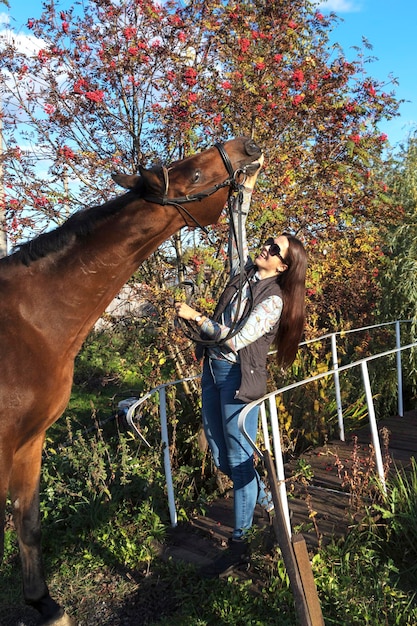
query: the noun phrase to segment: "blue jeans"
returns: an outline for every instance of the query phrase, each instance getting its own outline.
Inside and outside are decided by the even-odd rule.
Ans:
[[[232,480],[234,496],[234,524],[233,539],[239,539],[251,528],[255,507],[258,502],[266,508],[270,508],[271,498],[254,467],[253,449],[238,428],[238,417],[245,404],[234,397],[240,386],[241,376],[240,365],[205,357],[202,379],[202,408],[203,426],[216,467]],[[248,413],[246,420],[246,429],[251,439],[255,441],[258,428],[258,419],[259,409],[256,407]]]

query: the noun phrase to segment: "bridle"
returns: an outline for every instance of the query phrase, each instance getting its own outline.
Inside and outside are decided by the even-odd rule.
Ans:
[[[145,200],[165,206],[170,205],[185,213],[209,237],[206,228],[200,224],[196,218],[182,205],[209,197],[224,187],[229,187],[228,201],[227,201],[230,225],[239,255],[239,269],[238,298],[235,310],[239,311],[242,297],[242,291],[245,281],[249,286],[249,297],[250,305],[244,319],[248,317],[253,307],[253,295],[244,265],[243,252],[243,236],[241,214],[241,210],[243,198],[243,184],[246,178],[246,168],[234,169],[230,159],[222,143],[217,143],[213,146],[219,151],[229,177],[222,182],[208,189],[194,194],[173,198],[168,198],[169,184],[169,171],[166,167],[162,168],[164,177],[165,187],[164,196],[144,196]],[[177,320],[183,324],[182,330],[187,337],[197,343],[201,343],[207,346],[212,345],[221,345],[234,336],[240,329],[244,320],[240,319],[234,319],[227,335],[221,340],[202,340],[200,334],[188,320]],[[237,234],[234,228],[232,211],[238,212],[239,216]],[[232,200],[234,194],[238,194],[235,204]]]
[[[144,196],[144,200],[165,206],[170,205],[175,207],[184,213],[208,236],[208,232],[206,228],[200,224],[197,219],[182,205],[191,202],[198,201],[211,196],[222,188],[229,186],[229,200],[234,193],[238,192],[241,185],[239,178],[246,176],[245,168],[240,168],[235,171],[223,144],[217,142],[214,146],[219,151],[227,171],[229,177],[222,182],[198,193],[172,198],[168,198],[169,184],[169,169],[164,166],[162,168],[165,186],[164,194],[162,196],[150,195]]]

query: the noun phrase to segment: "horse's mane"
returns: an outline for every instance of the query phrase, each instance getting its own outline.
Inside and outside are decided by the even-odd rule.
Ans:
[[[2,262],[7,261],[11,263],[29,265],[33,262],[50,254],[59,251],[63,249],[76,238],[84,237],[90,234],[95,228],[97,224],[101,223],[115,214],[125,206],[128,200],[132,200],[132,196],[141,197],[141,187],[139,184],[133,191],[113,199],[102,205],[97,205],[84,209],[79,210],[67,219],[64,223],[53,230],[42,234],[27,242],[19,246],[17,250],[10,255],[1,259]]]

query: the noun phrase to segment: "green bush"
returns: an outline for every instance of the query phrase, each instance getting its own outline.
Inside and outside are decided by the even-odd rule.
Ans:
[[[390,477],[386,490],[382,492],[382,503],[374,505],[371,521],[375,518],[375,514],[379,514],[375,523],[370,526],[374,531],[374,538],[380,552],[392,561],[398,569],[399,574],[409,588],[415,590],[417,586],[417,502],[416,498],[417,490],[417,463],[414,457],[411,457],[411,467],[397,467]]]

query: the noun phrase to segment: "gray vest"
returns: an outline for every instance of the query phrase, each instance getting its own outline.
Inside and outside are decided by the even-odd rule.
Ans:
[[[266,359],[279,325],[279,320],[274,327],[267,333],[247,346],[239,350],[240,364],[242,375],[241,384],[237,396],[243,403],[258,399],[266,393],[267,380]],[[281,289],[277,282],[277,277],[271,277],[252,283],[253,306],[257,305],[270,296],[275,295],[282,297]],[[219,300],[212,319],[218,322],[225,308],[237,292],[239,281],[239,276],[235,276],[226,287]],[[256,271],[256,266],[248,272],[250,279]],[[198,345],[196,355],[202,357],[202,352]],[[247,302],[244,315],[247,313],[251,303]]]

